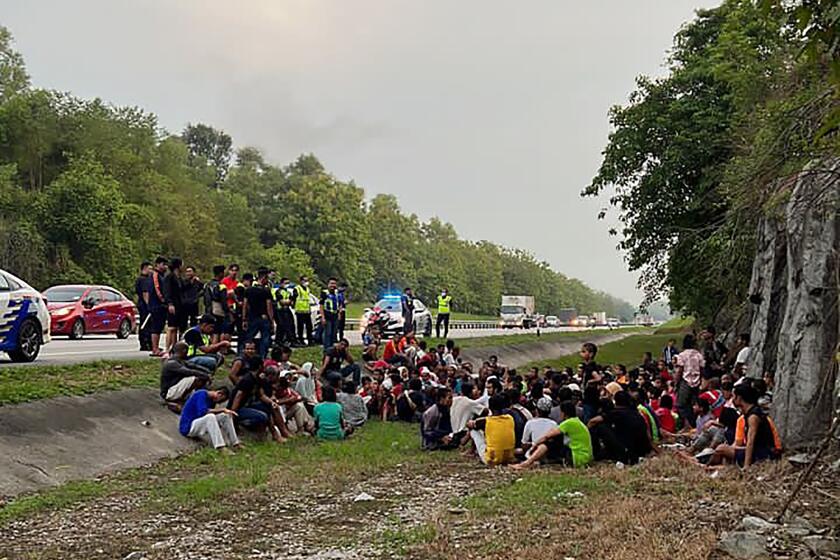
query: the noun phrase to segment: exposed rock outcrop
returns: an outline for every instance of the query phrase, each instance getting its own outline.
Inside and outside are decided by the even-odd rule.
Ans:
[[[759,226],[757,248],[750,288],[751,299],[755,305],[751,330],[753,352],[748,367],[751,376],[759,376],[765,371],[775,371],[776,384],[773,406],[773,415],[787,447],[805,444],[825,434],[836,399],[837,368],[832,363],[838,340],[838,273],[840,246],[840,159],[827,164],[816,164],[802,172],[796,180],[782,215],[763,219]]]

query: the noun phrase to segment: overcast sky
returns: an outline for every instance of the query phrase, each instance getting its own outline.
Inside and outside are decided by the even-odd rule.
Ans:
[[[605,200],[580,199],[579,193],[596,172],[609,130],[607,111],[611,105],[625,102],[638,74],[660,75],[674,32],[700,8],[719,4],[711,0],[535,0],[524,2],[485,0],[274,0],[233,2],[229,0],[2,0],[0,22],[12,31],[35,85],[142,107],[157,114],[163,127],[177,133],[187,122],[204,122],[231,133],[237,146],[253,145],[262,149],[270,161],[283,165],[303,152],[314,152],[340,179],[353,179],[371,195],[382,192],[396,194],[404,210],[453,223],[465,239],[485,239],[531,251],[560,271],[637,304],[636,275],[629,273],[605,222],[595,218]]]

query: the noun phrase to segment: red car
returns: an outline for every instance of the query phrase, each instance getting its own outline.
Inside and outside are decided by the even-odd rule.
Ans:
[[[116,334],[118,338],[127,338],[135,329],[137,308],[134,303],[117,290],[106,286],[88,285],[58,285],[48,289],[42,294],[46,298],[51,320],[51,335],[66,335],[73,339],[80,339],[87,333],[96,334],[109,333]]]

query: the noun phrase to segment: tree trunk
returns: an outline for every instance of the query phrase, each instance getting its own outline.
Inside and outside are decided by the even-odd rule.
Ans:
[[[799,446],[818,440],[828,427],[835,404],[836,369],[832,365],[838,340],[838,273],[840,246],[840,160],[835,160],[825,169],[807,168],[797,179],[782,216],[764,218],[759,225],[757,249],[750,287],[751,300],[755,305],[751,333],[753,351],[748,364],[749,375],[757,378],[765,371],[774,371],[776,384],[772,414],[787,448]]]

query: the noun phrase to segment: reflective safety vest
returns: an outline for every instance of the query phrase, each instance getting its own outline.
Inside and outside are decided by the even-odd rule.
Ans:
[[[339,307],[338,301],[339,297],[337,293],[330,293],[327,289],[323,293],[323,304],[324,312],[331,315],[335,315],[338,313]]]
[[[301,285],[297,285],[295,289],[297,293],[297,298],[295,304],[295,311],[298,313],[310,313],[310,292],[308,288],[306,288]]]
[[[191,357],[204,354],[198,346],[188,345],[187,358]],[[189,330],[194,330],[200,334],[202,339],[202,346],[206,346],[209,345],[211,340],[209,335],[201,333],[199,326],[195,326]]]
[[[281,303],[284,301],[291,301],[293,292],[287,288],[277,288],[274,295],[275,301],[277,301],[281,308],[287,308]]]
[[[439,294],[437,298],[438,304],[438,313],[443,314],[450,314],[450,306],[452,298],[452,295],[443,296]]]

